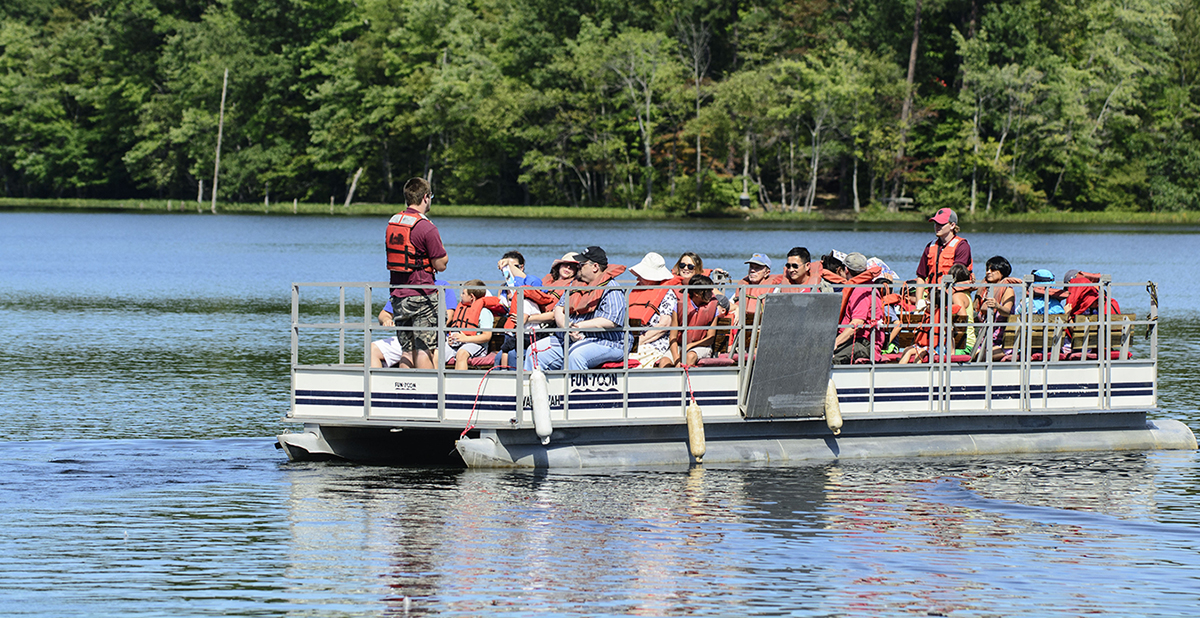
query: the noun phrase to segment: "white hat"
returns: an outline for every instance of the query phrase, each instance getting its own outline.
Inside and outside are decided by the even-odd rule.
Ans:
[[[579,254],[576,252],[568,252],[559,259],[553,262],[551,268],[552,272],[555,269],[561,264],[565,263],[578,266],[579,262]]]
[[[670,270],[666,268],[664,258],[659,254],[655,252],[651,252],[646,254],[640,262],[629,269],[634,274],[646,280],[653,281],[664,281],[670,279],[674,276]]]

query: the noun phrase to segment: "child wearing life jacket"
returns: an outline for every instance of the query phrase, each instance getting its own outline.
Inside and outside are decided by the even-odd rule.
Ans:
[[[969,283],[971,274],[963,264],[954,264],[947,273],[954,280],[954,285],[949,291],[949,295],[939,291],[933,295],[926,321],[931,325],[921,329],[917,336],[917,342],[906,350],[899,361],[901,364],[927,361],[931,352],[936,355],[947,351],[952,355],[969,355],[976,344],[976,330],[970,326],[953,326],[955,319],[961,322],[971,322],[973,304],[967,291],[972,287],[968,285],[959,285]],[[943,343],[943,334],[946,327],[943,315],[943,309],[947,301],[951,304],[949,314],[951,322],[950,335],[951,344],[963,341],[962,347]]]
[[[450,314],[447,320],[448,331],[442,352],[443,358],[455,358],[455,370],[467,370],[469,358],[487,355],[487,345],[491,338],[490,330],[494,325],[494,311],[504,315],[505,310],[498,297],[488,296],[483,281],[476,279],[466,283],[458,305]]]
[[[677,340],[673,346],[676,359],[682,359],[686,365],[693,365],[702,359],[711,357],[716,334],[715,325],[718,315],[718,303],[714,296],[712,278],[699,274],[692,277],[688,289],[686,306],[687,310],[686,321],[687,330],[677,332]]]

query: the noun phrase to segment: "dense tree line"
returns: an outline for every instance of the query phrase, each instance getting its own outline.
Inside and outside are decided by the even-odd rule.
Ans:
[[[0,8],[0,175],[6,196],[194,198],[212,178],[223,70],[230,69],[221,161],[221,200],[342,200],[359,168],[358,199],[398,202],[406,177],[431,174],[439,196],[457,203],[599,205],[711,212],[734,206],[743,190],[767,210],[856,209],[913,199],[924,208],[950,206],[963,210],[1113,209],[1148,210],[1200,209],[1200,0],[307,0],[6,0]]]

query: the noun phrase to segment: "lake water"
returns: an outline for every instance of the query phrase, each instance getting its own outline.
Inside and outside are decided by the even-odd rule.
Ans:
[[[816,466],[538,472],[480,471],[288,463],[272,443],[287,409],[290,282],[383,280],[383,220],[339,218],[0,212],[0,520],[0,614],[25,616],[236,615],[370,616],[389,615],[698,615],[1191,616],[1200,605],[1200,461],[1195,452],[1097,453],[1052,456],[850,462]],[[506,249],[519,248],[537,275],[566,250],[603,245],[614,262],[633,264],[652,249],[672,260],[687,249],[738,275],[751,252],[766,252],[780,265],[788,248],[856,250],[885,259],[901,276],[912,276],[920,248],[933,236],[927,228],[710,222],[522,221],[436,218],[451,256],[447,279],[496,278],[495,261]],[[1200,254],[1200,236],[1190,229],[1008,229],[966,229],[979,268],[991,254],[1008,256],[1017,274],[1045,266],[1059,275],[1071,268],[1111,273],[1117,281],[1155,280],[1162,308],[1160,381],[1162,414],[1200,430],[1195,367],[1200,358],[1200,291],[1179,274],[1186,256]],[[1144,291],[1129,289],[1117,295],[1124,304],[1146,307]]]

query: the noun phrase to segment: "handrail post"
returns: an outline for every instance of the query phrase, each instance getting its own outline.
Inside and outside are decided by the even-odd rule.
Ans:
[[[371,377],[372,371],[370,365],[373,326],[371,322],[373,306],[372,299],[372,287],[367,283],[364,287],[364,307],[363,311],[364,325],[363,391],[364,403],[363,419],[369,419],[371,412]]]
[[[298,284],[293,283],[291,287],[291,314],[292,318],[291,333],[291,358],[289,375],[290,379],[290,386],[289,409],[294,415],[295,409],[296,375],[296,370],[298,366],[298,345],[299,295],[300,293]]]

